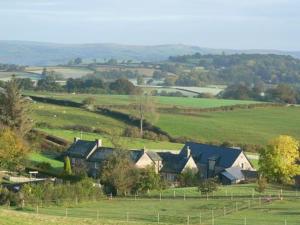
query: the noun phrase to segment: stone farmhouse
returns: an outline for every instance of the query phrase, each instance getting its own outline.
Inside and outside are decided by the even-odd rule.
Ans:
[[[166,180],[175,184],[179,175],[188,169],[189,169],[195,172],[199,172],[202,178],[205,179],[218,176],[222,183],[229,184],[238,183],[248,178],[251,173],[253,177],[254,169],[250,161],[241,149],[232,148],[228,148],[191,142],[187,142],[179,153],[146,151],[146,149],[132,150],[127,151],[134,164],[138,168],[145,168],[151,166]],[[69,156],[72,167],[84,165],[86,168],[89,175],[95,177],[99,172],[100,165],[116,150],[112,148],[102,146],[101,138],[94,141],[81,140],[78,138],[74,138],[74,142],[63,155],[65,156]]]

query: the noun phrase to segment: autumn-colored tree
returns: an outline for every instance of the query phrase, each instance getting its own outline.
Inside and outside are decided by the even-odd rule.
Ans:
[[[29,150],[21,137],[15,133],[15,132],[8,128],[1,128],[0,131],[0,168],[13,169],[23,169],[21,168],[22,163],[21,163],[24,158],[29,151]]]
[[[300,174],[300,167],[297,163],[297,160],[299,160],[299,142],[293,138],[289,136],[281,135],[273,140],[264,148],[260,152],[259,163],[260,171],[261,175],[265,177],[270,181],[284,183],[290,183],[295,175]]]
[[[10,128],[18,133],[19,135],[23,136],[32,128],[32,123],[29,117],[29,112],[28,101],[22,95],[17,81],[14,76],[10,81],[8,81],[4,90],[4,91],[0,92],[0,122],[1,124]]]

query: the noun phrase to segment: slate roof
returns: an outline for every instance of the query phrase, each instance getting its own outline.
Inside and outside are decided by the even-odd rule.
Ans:
[[[154,161],[161,161],[162,159],[157,152],[152,151],[148,151],[146,152],[149,157]]]
[[[225,176],[229,179],[233,181],[234,180],[244,180],[245,178],[244,174],[243,173],[241,168],[237,167],[230,167],[232,168],[228,168],[224,170],[221,174]]]
[[[101,148],[97,148],[91,155],[88,160],[88,161],[93,162],[101,162],[105,160],[111,155],[112,155],[115,150],[116,149],[104,147],[99,147]],[[126,151],[129,155],[133,162],[137,162],[142,156],[144,154],[144,150],[128,150],[130,151]],[[161,159],[158,154],[154,152],[154,154],[151,152],[146,151],[145,153],[153,160],[161,160]],[[153,159],[152,158],[153,156]]]
[[[163,166],[161,170],[161,172],[170,173],[177,173],[175,174],[181,173],[189,159],[189,158],[183,156],[178,154],[174,154],[169,152],[158,152],[159,156],[162,158]]]
[[[67,155],[73,157],[82,158],[86,158],[87,156],[93,149],[96,145],[97,144],[96,141],[90,141],[82,140],[78,140],[69,147],[69,149],[64,153]]]
[[[185,150],[186,150],[188,146],[190,150],[194,160],[197,164],[206,164],[208,163],[208,159],[214,159],[218,162],[216,162],[216,166],[227,168],[231,167],[237,158],[242,152],[242,150],[241,149],[237,149],[225,147],[216,146],[191,142],[187,142],[183,148],[180,153],[181,155],[185,154]]]
[[[108,157],[112,155],[114,151],[114,149],[112,148],[104,147],[100,147],[98,148],[92,153],[88,159],[89,162],[102,162],[107,159],[108,159]]]

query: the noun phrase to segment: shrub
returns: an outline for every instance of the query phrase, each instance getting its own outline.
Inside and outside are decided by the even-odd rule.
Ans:
[[[40,169],[44,171],[48,171],[52,169],[52,167],[50,163],[48,162],[40,162],[36,164],[36,166],[39,170]]]
[[[259,177],[259,179],[257,181],[257,186],[255,190],[258,192],[262,193],[263,192],[264,192],[267,187],[267,179],[263,177]]]
[[[123,135],[127,137],[139,138],[141,137],[140,134],[140,130],[138,128],[134,127],[126,127],[124,131]]]
[[[201,181],[200,181],[198,189],[201,193],[209,193],[215,191],[219,190],[218,189],[218,185],[219,185],[216,179],[214,178],[208,178],[210,179],[205,179]]]

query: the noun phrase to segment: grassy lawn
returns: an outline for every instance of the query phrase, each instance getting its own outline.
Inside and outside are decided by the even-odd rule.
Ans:
[[[180,150],[183,146],[183,144],[179,143],[164,142],[148,140],[147,139],[131,138],[121,137],[118,141],[125,147],[131,149],[136,149],[145,147],[148,149],[170,150]],[[61,129],[55,129],[41,128],[38,130],[41,130],[50,134],[60,137],[69,141],[73,141],[74,137],[81,137],[81,132]],[[98,138],[104,139],[103,140],[103,145],[107,147],[112,147],[111,138],[107,136],[94,133],[82,132],[82,139],[89,140],[94,140]]]
[[[219,142],[228,141],[235,143],[266,144],[271,139],[281,134],[291,135],[300,140],[300,134],[299,130],[300,124],[300,107],[283,107],[273,108],[269,108],[261,108],[245,110],[237,110],[225,112],[218,112],[202,113],[197,116],[178,115],[170,114],[160,114],[159,120],[156,125],[173,136],[184,136],[196,139],[202,141],[217,141]]]
[[[48,171],[44,171],[47,172],[48,172],[52,174],[59,174],[63,171],[64,165],[64,163],[63,162],[56,159],[55,160],[56,155],[48,153],[48,154],[40,152],[32,152],[28,157],[28,159],[30,163],[30,165],[34,166],[41,162],[48,163],[50,164],[52,168]]]

